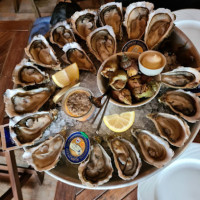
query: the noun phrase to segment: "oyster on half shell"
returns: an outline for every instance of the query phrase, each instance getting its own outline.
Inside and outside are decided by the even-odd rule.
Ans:
[[[160,8],[150,13],[149,17],[145,31],[144,41],[148,47],[149,49],[153,49],[159,45],[166,37],[168,37],[172,30],[174,26],[175,15],[168,9]]]
[[[147,115],[147,117],[153,121],[160,136],[167,140],[168,142],[174,146],[180,147],[183,146],[189,137],[191,133],[189,127],[185,121],[178,117],[178,116],[165,113],[152,113]]]
[[[115,138],[108,142],[108,144],[113,154],[115,165],[118,171],[118,176],[124,180],[127,180],[134,179],[138,174],[142,165],[142,163],[139,154],[136,149],[134,145],[130,142],[124,139],[116,138]]]
[[[172,91],[168,91],[160,97],[158,98],[159,102],[163,103],[169,106],[172,111],[178,114],[183,118],[189,122],[194,123],[200,120],[200,101],[199,97],[195,94],[191,92],[187,92],[183,90],[174,90]]]
[[[102,26],[108,25],[112,27],[117,38],[117,39],[121,40],[123,35],[122,28],[123,17],[122,10],[122,3],[119,3],[111,2],[106,4],[105,4],[100,7],[99,10],[99,20]]]
[[[188,67],[183,67],[181,66],[171,71],[167,72],[161,74],[161,82],[168,86],[169,87],[174,88],[178,88],[182,89],[187,88],[193,88],[197,87],[200,83],[200,72],[194,68]]]
[[[54,90],[53,88],[49,87],[43,87],[45,88],[40,88],[36,89],[28,90],[27,91],[22,88],[12,89],[7,89],[4,95],[5,110],[8,116],[11,117],[17,116],[20,115],[27,113],[30,113],[38,111],[42,106],[49,98],[53,92]]]
[[[34,36],[29,45],[25,48],[25,52],[26,54],[30,59],[30,60],[39,65],[43,67],[48,68],[55,70],[57,70],[61,69],[60,66],[60,62],[55,55],[54,51],[47,41],[45,37],[42,35],[36,35],[38,36]]]
[[[58,134],[52,138],[49,139],[37,146],[29,149],[25,150],[25,154],[24,152],[23,157],[28,163],[29,164],[33,166],[35,170],[40,171],[50,170],[50,169],[54,168],[58,161],[59,161],[59,157],[61,156],[61,152],[63,148],[64,144],[64,140],[62,136]]]
[[[46,83],[50,81],[49,76],[48,74],[42,71],[35,65],[31,62],[30,62],[26,59],[24,59],[14,68],[12,76],[13,77],[13,81],[14,83],[23,87],[31,85]]]
[[[131,3],[126,9],[124,24],[126,28],[129,40],[130,39],[140,39],[143,35],[144,34],[148,19],[149,13],[153,10],[154,6],[152,3],[146,2],[142,1],[144,2],[139,2]]]
[[[52,28],[50,32],[50,36],[49,37],[50,41],[52,44],[56,44],[61,48],[67,43],[75,42],[76,40],[72,30],[70,26],[66,21],[61,21],[63,22],[59,22],[53,27]]]
[[[116,41],[114,32],[112,27],[107,25],[96,29],[92,32],[91,32],[87,38],[87,44],[91,52],[92,53],[93,53],[100,62],[102,62],[112,55],[116,53]]]
[[[73,31],[83,39],[86,40],[87,36],[94,30],[98,27],[96,25],[98,17],[96,12],[92,10],[86,9],[87,10],[79,11],[75,12],[71,17],[71,22],[73,30]]]
[[[172,158],[174,154],[173,150],[169,147],[169,145],[165,140],[160,137],[153,134],[150,131],[138,129],[132,132],[132,133],[135,138],[136,138],[140,148],[142,154],[145,161],[151,165],[156,166],[154,167],[160,168],[169,162]]]
[[[89,71],[93,73],[96,73],[96,69],[93,63],[87,55],[86,53],[81,47],[78,43],[74,42],[73,43],[69,43],[64,46],[63,49],[63,50],[65,53],[62,57],[62,58],[65,62],[70,64],[74,63],[78,63],[77,64],[80,70],[84,70]]]
[[[79,178],[84,185],[92,187],[97,187],[95,186],[101,185],[109,181],[109,180],[112,176],[113,169],[111,161],[111,159],[103,148],[100,144],[95,144],[91,146],[90,154],[87,160],[81,163],[78,168],[78,172]]]
[[[29,113],[21,116],[17,116],[9,120],[9,124],[10,134],[12,138],[18,146],[30,145],[34,144],[34,141],[40,138],[45,130],[57,116],[57,110],[52,110],[49,112],[43,112]]]

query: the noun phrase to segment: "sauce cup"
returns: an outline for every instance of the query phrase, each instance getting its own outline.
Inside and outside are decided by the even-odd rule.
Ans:
[[[148,76],[154,76],[160,74],[164,68],[166,64],[166,60],[165,56],[161,53],[157,51],[149,50],[150,51],[146,51],[140,54],[139,59],[138,57],[139,68],[142,73]]]

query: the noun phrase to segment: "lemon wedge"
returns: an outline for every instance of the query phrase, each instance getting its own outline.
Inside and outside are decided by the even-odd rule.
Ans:
[[[104,116],[103,120],[106,126],[111,130],[115,132],[123,132],[127,130],[133,125],[135,118],[135,112],[133,111],[129,112],[125,112],[120,114],[116,114],[105,116]]]
[[[52,78],[55,83],[57,86],[62,88],[69,85],[74,82],[78,82],[79,78],[79,69],[76,63],[74,63],[70,65],[60,71],[59,71],[52,75]]]

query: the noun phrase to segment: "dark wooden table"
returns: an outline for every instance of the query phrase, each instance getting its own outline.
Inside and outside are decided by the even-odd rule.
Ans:
[[[0,124],[2,124],[4,119],[4,111],[3,94],[7,88],[12,88],[12,72],[16,64],[20,62],[24,55],[24,48],[27,44],[30,29],[32,25],[32,21],[12,21],[6,22],[0,22],[0,88],[1,86],[0,95]],[[136,185],[120,189],[110,190],[85,190],[68,185],[58,181],[55,196],[55,200],[68,200],[74,199],[79,200],[85,199],[90,200],[94,199],[103,200],[103,199],[110,200],[108,199],[117,200],[121,199],[126,200],[137,200],[137,187]],[[200,135],[198,134],[194,141],[200,143]],[[14,181],[10,184],[15,184]],[[18,187],[16,184],[16,189]]]

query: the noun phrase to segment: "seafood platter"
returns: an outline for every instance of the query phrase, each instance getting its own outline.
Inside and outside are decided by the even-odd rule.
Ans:
[[[84,10],[75,12],[70,19],[58,23],[51,28],[48,35],[35,35],[25,49],[26,56],[13,70],[14,89],[7,89],[4,95],[5,111],[10,118],[9,125],[10,135],[18,147],[24,148],[23,158],[38,171],[44,171],[62,182],[79,187],[94,189],[107,189],[123,187],[137,183],[159,171],[175,160],[194,139],[200,129],[200,99],[193,91],[200,83],[200,74],[198,70],[200,63],[200,57],[194,45],[174,24],[175,16],[169,9],[161,8],[155,10],[152,3],[143,1],[130,4],[127,8],[123,8],[121,3],[112,2],[103,5],[97,10]],[[99,96],[105,93],[110,97],[105,116],[127,112],[135,112],[135,120],[129,129],[122,131],[113,131],[103,122],[98,134],[95,132],[97,124],[91,122],[98,110],[91,102],[91,96]],[[76,66],[80,72],[80,78],[77,74]],[[80,85],[76,86],[78,79]]]

